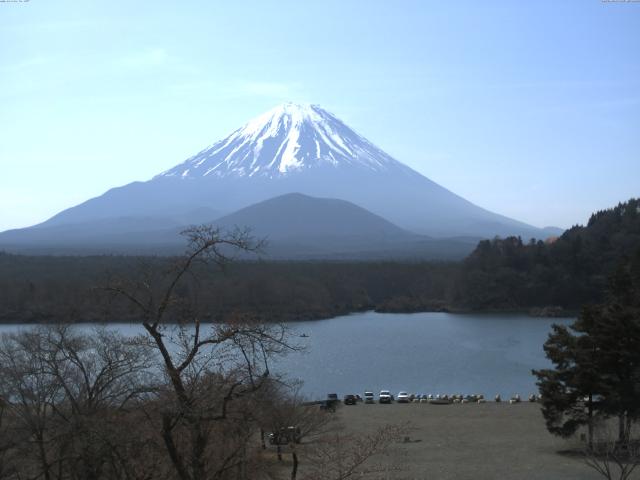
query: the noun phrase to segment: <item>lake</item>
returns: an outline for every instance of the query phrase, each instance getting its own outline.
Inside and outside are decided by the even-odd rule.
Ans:
[[[570,324],[574,319],[541,318],[518,314],[468,314],[430,313],[398,314],[366,312],[310,322],[294,322],[290,324],[297,335],[309,335],[295,340],[306,347],[305,353],[295,353],[277,361],[273,369],[304,381],[303,393],[312,398],[324,398],[329,391],[340,394],[389,389],[396,393],[401,390],[417,393],[447,394],[458,393],[481,393],[491,398],[498,392],[505,398],[518,392],[523,397],[537,391],[531,369],[550,366],[542,348],[553,323]],[[142,326],[115,324],[113,326],[128,335],[142,332]],[[0,325],[0,333],[24,327],[15,325]],[[91,328],[84,323],[80,328]]]

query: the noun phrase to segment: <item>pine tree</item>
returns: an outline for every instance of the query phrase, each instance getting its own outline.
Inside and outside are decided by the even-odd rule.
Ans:
[[[538,384],[542,398],[542,411],[548,429],[551,433],[563,437],[571,436],[582,426],[587,425],[589,433],[589,443],[592,444],[594,418],[599,412],[600,405],[594,401],[602,390],[601,382],[596,365],[597,348],[588,335],[576,335],[569,330],[576,330],[576,323],[569,328],[555,324],[544,347],[547,356],[556,368],[532,371],[538,378]],[[588,314],[585,310],[583,317]]]
[[[593,425],[596,417],[617,417],[619,422],[618,442],[628,442],[632,423],[640,419],[640,286],[639,263],[634,260],[623,264],[611,278],[608,299],[603,305],[585,307],[576,321],[568,327],[555,325],[544,346],[547,357],[553,362],[555,368],[535,371],[542,396],[542,410],[549,432],[564,437],[572,435],[581,426],[588,426],[590,447],[593,439]]]

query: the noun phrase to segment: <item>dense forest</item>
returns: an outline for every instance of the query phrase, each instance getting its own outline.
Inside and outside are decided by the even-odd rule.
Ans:
[[[240,261],[228,264],[224,269],[196,267],[190,279],[180,286],[178,293],[189,298],[199,309],[202,317],[211,320],[224,320],[234,316],[250,316],[261,321],[285,321],[323,318],[351,312],[373,309],[386,312],[507,310],[559,314],[575,312],[582,304],[601,302],[608,275],[622,263],[631,264],[636,271],[640,270],[640,200],[633,199],[614,208],[594,213],[586,226],[575,226],[556,239],[524,242],[516,237],[481,241],[471,255],[462,262],[250,262]],[[161,275],[173,267],[176,259],[165,257],[100,256],[74,257],[25,256],[0,253],[0,322],[75,322],[132,321],[136,314],[123,302],[111,297],[103,288],[115,282],[143,280],[154,288],[162,288]]]
[[[558,239],[550,239],[546,242],[532,240],[526,244],[519,238],[513,237],[481,241],[475,250],[463,263],[456,284],[454,305],[474,309],[490,309],[529,308],[556,306],[575,311],[582,305],[602,302],[607,286],[607,279],[619,265],[630,263],[637,272],[640,267],[640,200],[632,199],[611,209],[600,211],[592,215],[586,226],[576,226],[566,231]]]

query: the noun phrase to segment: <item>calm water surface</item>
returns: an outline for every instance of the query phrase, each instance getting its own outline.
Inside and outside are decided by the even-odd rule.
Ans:
[[[367,312],[311,322],[295,322],[290,325],[298,335],[309,335],[295,340],[306,347],[306,352],[292,354],[276,362],[273,369],[304,381],[303,393],[314,398],[323,398],[329,392],[362,394],[364,390],[390,389],[395,392],[402,390],[418,393],[483,393],[489,397],[501,392],[503,397],[518,393],[523,396],[536,391],[535,382],[530,372],[534,368],[542,368],[549,365],[542,347],[553,323],[569,324],[573,319],[533,318],[525,315],[511,314],[452,314],[442,313],[386,314]],[[137,325],[114,324],[112,327],[131,335],[142,332],[142,328]],[[0,325],[0,332],[11,331],[25,327],[13,325]],[[80,328],[92,328],[83,324]]]

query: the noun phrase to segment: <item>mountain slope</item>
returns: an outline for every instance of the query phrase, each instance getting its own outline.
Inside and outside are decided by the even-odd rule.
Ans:
[[[112,234],[127,233],[114,219],[158,219],[155,230],[176,224],[171,219],[189,217],[189,223],[211,222],[211,209],[225,215],[267,199],[295,192],[316,197],[341,199],[358,205],[404,229],[435,237],[469,236],[491,238],[495,236],[520,235],[524,237],[546,238],[550,232],[483,209],[444,188],[393,158],[359,135],[333,115],[317,106],[285,104],[259,116],[231,134],[178,165],[145,182],[136,182],[110,190],[104,194],[61,212],[36,228],[113,222]],[[36,238],[35,228],[21,230],[26,237]],[[0,246],[6,237],[0,233]]]
[[[295,193],[273,198],[244,208],[231,214],[209,222],[227,231],[249,228],[255,240],[267,240],[260,256],[269,259],[461,259],[471,252],[479,239],[475,238],[436,240],[409,232],[362,208],[344,200],[317,198]],[[182,253],[186,242],[180,233],[190,225],[174,225],[169,228],[158,229],[158,220],[153,218],[102,219],[74,224],[43,226],[26,230],[11,231],[0,234],[0,241],[9,251],[36,254],[95,254],[100,253],[171,254]],[[250,254],[246,258],[254,259],[256,255]]]

